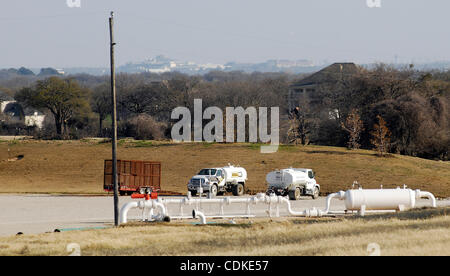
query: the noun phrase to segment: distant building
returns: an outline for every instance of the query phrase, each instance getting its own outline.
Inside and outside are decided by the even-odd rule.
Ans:
[[[3,113],[6,107],[9,103],[14,102],[14,100],[11,96],[4,92],[0,91],[0,113]]]
[[[291,61],[289,60],[270,60],[260,63],[238,63],[232,62],[225,64],[218,64],[210,63],[198,64],[190,61],[184,62],[176,61],[164,56],[159,56],[139,63],[128,63],[118,68],[118,72],[135,73],[147,72],[154,73],[177,72],[194,75],[205,74],[214,71],[241,71],[249,73],[256,72],[281,72],[296,73],[313,72],[317,68],[312,61],[304,60]]]
[[[60,75],[65,75],[65,71],[62,69],[55,69],[58,73]]]
[[[274,62],[276,67],[281,68],[287,68],[306,67],[311,67],[315,66],[313,62],[308,60],[299,60],[295,61],[287,60],[275,60]]]
[[[39,71],[41,72],[37,75],[40,77],[46,77],[57,76],[61,76],[65,73],[61,70],[59,70],[52,68],[43,68]]]
[[[326,83],[337,82],[345,78],[353,75],[357,73],[361,70],[360,67],[353,63],[335,63],[291,85],[289,89],[288,96],[288,100],[289,110],[292,110],[298,107],[299,100],[305,95],[312,94],[316,92],[318,85]]]
[[[31,127],[38,127],[36,128],[41,129],[44,127],[44,123],[46,116],[46,115],[38,111],[33,109],[25,108],[24,113],[24,122],[26,126]]]
[[[2,114],[4,118],[11,122],[22,122],[25,126],[30,127],[36,127],[42,129],[44,125],[44,122],[46,115],[39,111],[32,108],[23,108],[23,106],[17,102],[10,96],[0,91],[0,114]]]

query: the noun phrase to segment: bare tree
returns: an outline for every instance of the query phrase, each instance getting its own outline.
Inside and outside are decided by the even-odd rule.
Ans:
[[[95,88],[91,98],[91,105],[92,111],[99,115],[99,135],[103,137],[103,122],[110,113],[111,115],[112,106],[111,102],[110,85],[108,84],[104,84]]]
[[[360,145],[359,141],[361,136],[361,132],[364,130],[363,125],[363,123],[361,119],[357,109],[353,109],[346,119],[346,121],[341,123],[341,127],[346,131],[349,133],[349,138],[348,147],[351,149],[359,149]]]
[[[378,123],[374,125],[374,131],[370,132],[373,137],[370,142],[374,145],[378,152],[380,156],[383,156],[388,152],[390,144],[390,139],[391,133],[386,124],[385,120],[379,115],[377,115]]]
[[[313,131],[316,127],[317,121],[319,120],[316,113],[312,110],[310,100],[308,96],[304,95],[299,101],[298,106],[289,112],[289,118],[290,128],[288,132],[288,139],[290,143],[298,144],[307,145],[311,142],[311,138],[313,135]]]

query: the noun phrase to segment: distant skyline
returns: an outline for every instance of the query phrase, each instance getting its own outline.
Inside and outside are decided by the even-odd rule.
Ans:
[[[201,63],[257,63],[272,59],[302,60],[307,59],[319,64],[337,62],[373,63],[377,62],[396,63],[427,63],[439,61],[450,61],[450,18],[447,14],[450,9],[450,1],[444,0],[425,1],[421,0],[381,0],[381,8],[369,8],[365,0],[213,0],[151,0],[147,1],[91,0],[80,0],[81,6],[69,8],[66,0],[16,0],[0,2],[0,68],[19,67],[24,66],[30,68],[53,67],[59,68],[76,67],[107,67],[109,63],[109,43],[108,22],[109,12],[114,9],[116,18],[117,62],[119,66],[129,62],[139,62],[162,54],[177,60]]]

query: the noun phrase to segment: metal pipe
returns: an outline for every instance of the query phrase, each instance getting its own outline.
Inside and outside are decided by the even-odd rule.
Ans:
[[[331,206],[331,201],[333,198],[337,198],[342,200],[343,199],[345,198],[345,192],[343,191],[339,191],[341,192],[331,194],[329,195],[328,196],[326,200],[326,205],[325,210],[321,211],[324,215],[328,214],[330,212]]]
[[[328,215],[330,213],[331,205],[331,201],[333,198],[337,198],[342,199],[345,195],[346,194],[342,191],[337,193],[332,194],[327,197],[326,208],[322,211],[315,208],[305,210],[300,212],[292,210],[292,207],[289,199],[285,197],[278,197],[279,202],[281,203],[285,203],[288,211],[290,215],[294,216],[309,217],[320,217]]]
[[[155,209],[159,209],[159,214],[154,216],[153,215],[149,215],[149,219],[150,218],[154,220],[161,221],[166,217],[167,211],[166,207],[161,203],[156,201],[152,201],[152,206],[151,210]]]
[[[272,206],[275,205],[278,217],[279,213],[279,205],[285,205],[290,216],[313,217],[319,217],[336,214],[339,212],[331,212],[331,207],[332,199],[336,199],[345,200],[347,210],[359,210],[363,213],[370,210],[378,211],[387,210],[392,206],[397,205],[396,210],[402,210],[406,208],[414,208],[415,203],[413,190],[364,190],[360,189],[358,190],[350,190],[346,192],[342,191],[331,194],[327,197],[325,209],[321,210],[314,208],[301,211],[296,211],[292,209],[290,200],[286,197],[262,194],[253,197],[243,198],[229,198],[231,197],[209,199],[185,197],[186,198],[170,198],[137,202],[131,202],[124,205],[120,213],[120,219],[121,223],[126,223],[128,211],[133,208],[150,208],[149,219],[158,220],[164,220],[168,214],[166,204],[177,204],[181,207],[194,205],[197,206],[193,212],[193,217],[201,219],[202,224],[206,224],[206,217],[204,213],[198,210],[198,205],[205,204],[219,204],[218,207],[220,215],[209,216],[212,217],[252,217],[250,210],[250,205],[263,204],[268,205],[269,209],[267,212],[270,217],[272,214]],[[241,214],[226,216],[223,211],[223,207],[234,203],[247,204],[245,214]],[[416,190],[415,195],[416,199],[425,198],[430,199],[433,207],[436,207],[436,200],[433,194]],[[152,215],[155,209],[159,210],[158,215]],[[410,194],[412,198],[405,198]],[[406,199],[410,202],[408,205]],[[180,217],[184,217],[182,213]]]
[[[237,215],[239,214],[233,215],[206,215],[205,213],[205,217],[208,219],[217,219],[236,218],[254,218],[257,216],[253,215]],[[184,216],[172,216],[169,218],[175,220],[180,219],[191,219],[193,218],[192,215],[188,216],[186,215],[182,215]]]
[[[432,193],[428,192],[423,192],[419,190],[416,190],[416,195],[417,199],[424,198],[429,198],[427,199],[431,200],[432,207],[435,208],[437,207],[436,199],[434,195]]]
[[[288,198],[283,198],[282,196],[281,201],[286,204],[287,209],[290,215],[297,216],[306,216],[306,211],[299,212],[293,211],[291,206],[290,201]]]
[[[127,217],[129,210],[134,208],[138,208],[139,204],[139,202],[133,201],[134,202],[129,202],[124,205],[123,206],[120,211],[120,224],[124,224],[127,223]]]
[[[282,202],[286,203],[287,209],[290,215],[294,216],[307,217],[321,217],[331,215],[330,212],[322,211],[316,208],[308,209],[305,210],[300,212],[292,210],[291,205],[289,199],[285,198],[282,198]],[[330,201],[332,197],[333,198],[332,196],[330,199]]]
[[[194,198],[188,198],[169,199],[149,200],[137,202],[130,202],[125,204],[122,208],[120,214],[120,223],[127,223],[127,217],[129,209],[138,208],[143,209],[150,208],[149,212],[149,218],[156,220],[162,220],[166,217],[167,211],[165,204],[179,204],[180,206],[185,205],[189,206],[201,203],[214,203],[221,204],[221,208],[224,205],[229,205],[235,203],[247,204],[248,208],[250,204],[264,203],[269,204],[274,203],[278,204],[281,203],[283,198],[274,196],[269,197],[264,194],[260,194],[256,197],[244,198],[230,198],[228,197],[219,199],[219,198],[212,199]],[[152,213],[154,209],[159,209],[159,214],[155,216]],[[247,207],[247,212],[246,216],[251,217],[248,213],[248,209]],[[145,214],[142,219],[145,220]]]
[[[123,206],[120,211],[120,224],[124,224],[127,223],[127,219],[129,210],[136,208],[142,209],[145,211],[146,208],[149,208],[149,219],[160,221],[164,220],[166,218],[167,210],[164,204],[158,202],[154,200],[148,200],[144,201],[135,201],[129,202],[124,205]],[[155,217],[153,214],[153,210],[155,209],[159,209],[159,213]],[[142,219],[145,220],[145,214],[144,214]]]
[[[206,219],[206,217],[203,212],[201,212],[197,210],[193,210],[192,215],[194,219],[198,218],[200,219],[200,223],[204,225],[207,224]]]

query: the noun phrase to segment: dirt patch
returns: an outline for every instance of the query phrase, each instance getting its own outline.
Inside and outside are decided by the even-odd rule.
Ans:
[[[7,159],[7,162],[14,162],[22,160],[25,156],[23,155],[18,155],[18,156],[11,158]]]

